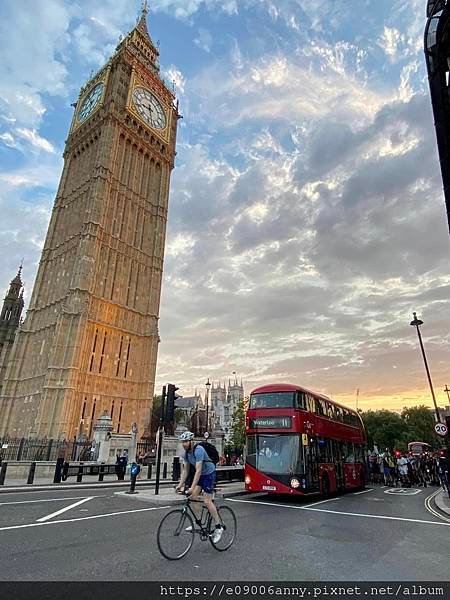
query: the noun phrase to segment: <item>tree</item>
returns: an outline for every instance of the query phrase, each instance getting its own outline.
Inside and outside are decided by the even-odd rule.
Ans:
[[[151,416],[151,437],[154,437],[160,425],[162,402],[162,398],[159,394],[158,396],[154,396],[153,400]],[[179,423],[183,416],[183,411],[180,409],[175,409],[175,423],[166,425],[165,430],[169,435],[173,435],[176,424]]]
[[[428,443],[434,448],[438,448],[440,445],[434,430],[435,423],[434,412],[424,405],[406,408],[404,408],[401,415],[407,427],[409,439],[409,441],[420,441]]]
[[[399,414],[385,410],[372,411],[362,412],[361,415],[366,429],[368,440],[368,448],[372,449],[376,443],[379,451],[384,451],[385,447],[394,450],[397,448],[403,450],[407,449],[408,435],[404,421]]]
[[[240,400],[237,405],[234,411],[232,416],[231,437],[231,442],[234,447],[236,452],[240,454],[242,453],[245,446],[246,435],[245,434],[245,416],[244,401]]]

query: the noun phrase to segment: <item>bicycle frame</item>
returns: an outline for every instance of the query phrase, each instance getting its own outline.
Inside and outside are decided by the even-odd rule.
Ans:
[[[187,513],[191,516],[194,522],[200,529],[200,531],[196,531],[194,528],[194,533],[199,533],[201,538],[206,540],[210,533],[210,524],[212,518],[207,508],[201,500],[191,500],[189,496],[186,497],[183,508],[183,516]],[[202,504],[202,511],[199,520],[191,505],[192,502]],[[183,519],[181,519],[180,524],[176,531],[176,534],[179,534],[183,526]]]

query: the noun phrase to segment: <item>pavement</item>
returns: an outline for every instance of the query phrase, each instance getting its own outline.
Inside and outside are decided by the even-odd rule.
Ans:
[[[449,496],[447,492],[445,492],[441,489],[439,493],[435,496],[434,501],[438,509],[450,516],[450,500]]]
[[[327,499],[313,498],[296,499],[270,495],[251,496],[242,495],[218,499],[218,503],[232,508],[237,516],[238,532],[234,545],[226,552],[217,552],[209,543],[196,537],[193,548],[183,559],[175,563],[163,559],[157,547],[156,535],[160,521],[172,507],[169,503],[137,502],[136,497],[115,494],[124,490],[119,487],[108,489],[61,489],[21,491],[0,495],[0,543],[2,559],[1,581],[196,581],[201,580],[288,581],[450,581],[448,558],[450,554],[450,516],[438,510],[434,500],[441,492],[436,488],[405,489],[376,487]]]
[[[36,479],[32,485],[24,484],[23,480],[11,480],[8,485],[0,486],[0,497],[2,493],[24,492],[32,492],[38,490],[62,490],[94,488],[104,488],[106,489],[119,487],[126,488],[130,488],[130,480],[121,481],[117,481],[117,477],[108,480],[105,478],[104,482],[98,482],[97,478],[86,478],[80,483],[76,483],[76,477],[59,484],[54,484],[53,480],[45,479]],[[148,480],[146,479],[138,479],[136,483],[136,487],[155,486],[155,479]],[[161,486],[173,485],[172,479],[160,479]]]
[[[155,505],[165,505],[169,506],[183,504],[185,501],[185,496],[175,493],[173,485],[159,489],[159,495],[155,495],[155,488],[150,488],[141,489],[130,495],[127,491],[116,491],[115,495],[146,502]],[[216,499],[222,499],[245,495],[249,495],[245,490],[243,482],[232,482],[224,484],[218,484],[215,496]],[[260,494],[251,494],[253,498]]]

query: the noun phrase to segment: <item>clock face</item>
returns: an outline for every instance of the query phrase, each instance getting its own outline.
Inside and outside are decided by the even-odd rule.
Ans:
[[[81,122],[88,118],[88,116],[92,113],[94,109],[98,104],[102,96],[104,88],[104,83],[101,82],[96,85],[87,95],[84,99],[81,106],[80,110],[78,114],[78,121]]]
[[[163,107],[154,95],[148,90],[141,88],[136,88],[133,92],[133,101],[137,110],[143,119],[153,128],[162,130],[166,128],[167,122],[166,116]]]

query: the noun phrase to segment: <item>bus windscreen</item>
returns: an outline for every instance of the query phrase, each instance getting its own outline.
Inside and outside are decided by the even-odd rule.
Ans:
[[[295,392],[273,392],[269,393],[260,393],[251,395],[250,400],[249,409],[281,408],[295,408]]]

